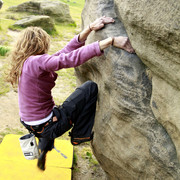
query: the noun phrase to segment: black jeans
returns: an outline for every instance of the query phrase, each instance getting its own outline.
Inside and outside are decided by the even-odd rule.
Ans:
[[[41,151],[46,150],[46,151],[51,150],[54,146],[54,139],[60,136],[70,129],[72,128],[71,134],[72,132],[73,137],[77,137],[81,138],[86,137],[90,137],[92,132],[92,128],[93,128],[96,109],[96,105],[98,90],[97,84],[91,81],[87,81],[79,87],[66,99],[62,105],[54,109],[53,111],[56,116],[58,120],[58,121],[50,123],[49,124],[48,126],[42,127],[44,128],[42,132],[41,133],[33,132],[35,135],[39,140],[39,147]],[[26,125],[24,122],[23,124],[27,129],[32,131],[29,125]]]

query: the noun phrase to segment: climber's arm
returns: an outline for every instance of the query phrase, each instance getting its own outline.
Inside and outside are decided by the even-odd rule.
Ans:
[[[113,23],[114,21],[114,19],[110,17],[103,16],[103,17],[96,19],[94,22],[90,23],[90,25],[81,32],[79,36],[79,40],[80,42],[84,42],[87,38],[90,33],[90,32],[94,30],[95,31],[99,30],[104,27],[105,24]]]
[[[84,42],[87,38],[91,31],[92,30],[88,27],[84,29],[79,35],[79,40],[78,38],[79,42]]]
[[[99,41],[99,45],[101,50],[103,50],[111,45],[113,45],[115,47],[126,50],[128,52],[133,53],[135,52],[130,42],[128,37],[119,36],[117,37],[110,37],[101,41]]]
[[[110,37],[101,41],[99,41],[99,45],[101,50],[103,50],[111,45],[115,46],[115,47],[123,49],[127,51],[128,52],[133,53],[135,52],[128,38],[128,37],[119,36],[117,37]],[[84,42],[87,38],[91,31],[95,31],[99,30],[104,27],[105,24],[113,23],[115,22],[113,18],[104,16],[102,17],[97,19],[93,22],[86,28],[80,33],[79,38],[79,42]]]

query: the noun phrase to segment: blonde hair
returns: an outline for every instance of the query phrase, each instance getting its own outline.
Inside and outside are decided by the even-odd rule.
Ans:
[[[39,55],[47,53],[49,49],[50,43],[50,38],[48,34],[42,29],[38,27],[28,27],[22,31],[14,47],[14,49],[11,53],[10,55],[11,65],[11,69],[9,75],[8,81],[14,86],[18,84],[20,75],[21,75],[23,65],[27,58],[33,55]]]

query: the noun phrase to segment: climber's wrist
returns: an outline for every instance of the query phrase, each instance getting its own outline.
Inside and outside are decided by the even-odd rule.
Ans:
[[[90,23],[88,27],[90,32],[93,31],[91,24]]]
[[[99,41],[99,45],[101,50],[103,50],[108,47],[111,46],[112,42],[112,38],[110,37],[101,41]]]
[[[88,26],[80,33],[79,38],[79,42],[84,42],[85,41],[92,30],[92,29],[90,25]]]

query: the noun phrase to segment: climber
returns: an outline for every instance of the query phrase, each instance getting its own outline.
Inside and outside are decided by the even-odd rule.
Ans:
[[[100,56],[103,54],[103,50],[111,45],[125,50],[133,54],[134,51],[127,37],[109,37],[103,40],[86,45],[85,42],[89,34],[93,31],[99,30],[106,24],[115,22],[112,18],[103,16],[104,17],[99,18],[93,22],[79,34],[77,35],[61,50],[52,55],[47,54],[49,49],[50,41],[50,37],[45,31],[38,27],[29,27],[23,30],[15,45],[10,57],[12,64],[9,76],[9,80],[13,86],[18,85],[19,107],[20,120],[23,125],[39,139],[39,148],[41,152],[38,161],[37,165],[41,170],[45,170],[46,153],[54,148],[54,139],[60,136],[72,128],[70,133],[71,139],[71,143],[74,145],[78,145],[84,142],[93,140],[92,128],[93,128],[98,90],[98,87],[96,83],[91,81],[87,81],[79,87],[59,106],[55,106],[51,92],[52,89],[55,85],[55,81],[58,75],[54,72],[61,69],[79,66],[95,56]]]

